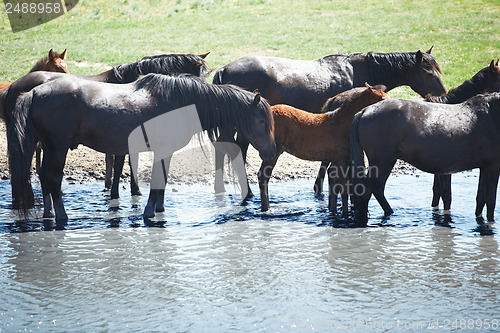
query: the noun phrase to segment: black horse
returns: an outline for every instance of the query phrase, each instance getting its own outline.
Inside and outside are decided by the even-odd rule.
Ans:
[[[150,73],[166,74],[185,73],[204,78],[208,71],[204,58],[210,53],[200,55],[190,54],[170,54],[151,56],[145,57],[138,61],[132,63],[114,66],[109,70],[96,75],[75,75],[75,77],[98,82],[113,83],[121,84],[130,83],[136,80],[141,76]],[[6,121],[10,121],[10,115],[15,105],[17,98],[22,94],[43,83],[63,77],[62,75],[53,73],[39,72],[33,74],[25,75],[13,83],[4,99],[5,110],[6,108]],[[119,198],[119,182],[123,167],[125,156],[115,156],[106,154],[106,167],[105,188],[111,188],[111,198]],[[139,188],[131,172],[131,191],[132,195],[140,195]],[[112,185],[111,182],[112,173],[114,175]],[[37,157],[37,166],[39,166],[39,160]]]
[[[128,139],[131,132],[145,122],[170,111],[194,104],[197,110],[202,129],[208,132],[209,136],[213,141],[216,134],[228,131],[232,133],[236,132],[250,141],[264,159],[274,158],[276,147],[274,140],[274,124],[269,104],[261,100],[259,95],[227,86],[212,85],[198,78],[189,76],[166,76],[158,74],[148,74],[133,83],[118,85],[90,81],[67,76],[38,86],[19,98],[7,130],[9,162],[11,174],[12,194],[14,204],[26,213],[34,203],[34,197],[30,182],[30,169],[32,157],[37,139],[41,142],[44,153],[40,174],[40,178],[44,203],[44,218],[54,217],[54,208],[56,220],[67,220],[61,194],[61,184],[66,156],[68,149],[75,149],[80,143],[101,152],[117,155],[125,155],[129,152]],[[154,210],[156,201],[151,198],[161,196],[161,190],[155,190],[150,193],[150,200],[152,207],[146,207],[145,213]],[[176,126],[185,126],[180,121]]]
[[[438,103],[451,104],[456,104],[461,103],[476,95],[489,92],[500,92],[500,72],[499,61],[495,63],[493,59],[489,66],[482,69],[469,80],[467,80],[459,86],[451,90],[445,95],[437,97],[431,96],[426,98],[427,101]],[[448,214],[450,210],[452,198],[451,191],[451,175],[434,175],[432,206],[435,212],[439,210],[439,202],[442,198],[444,207],[444,213]]]
[[[354,206],[358,223],[366,224],[367,220],[369,198],[373,194],[381,205],[386,215],[390,215],[393,211],[384,195],[385,184],[397,159],[401,159],[426,172],[437,174],[448,174],[476,168],[481,169],[477,197],[476,216],[480,217],[486,203],[487,209],[487,219],[493,221],[497,187],[500,171],[500,156],[498,148],[500,144],[500,92],[474,96],[462,104],[442,104],[396,99],[389,99],[367,107],[355,117],[351,128],[350,141],[353,164],[352,173],[354,185]],[[368,157],[369,167],[366,177],[363,158],[363,150]]]
[[[336,54],[312,61],[259,56],[252,56],[244,57],[225,66],[216,71],[213,82],[217,84],[233,84],[250,91],[257,89],[271,105],[285,104],[314,113],[320,113],[327,99],[340,93],[356,87],[364,87],[366,83],[373,85],[386,85],[387,91],[402,85],[407,85],[423,97],[429,94],[438,96],[444,94],[446,91],[440,79],[441,70],[431,53],[432,47],[427,52],[391,53],[376,53],[372,52],[365,54],[358,53],[345,55]],[[320,170],[314,191],[318,194],[322,192],[322,186],[328,162]],[[221,178],[216,178],[215,182],[216,192],[224,191],[224,186]],[[238,140],[245,159],[248,143]],[[216,157],[216,165],[223,168],[223,155],[219,153]]]

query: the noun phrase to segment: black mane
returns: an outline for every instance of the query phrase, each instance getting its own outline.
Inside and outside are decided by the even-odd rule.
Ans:
[[[156,98],[165,102],[174,102],[178,105],[187,106],[185,105],[195,104],[203,129],[207,131],[210,139],[215,140],[220,133],[221,129],[236,131],[238,132],[242,130],[251,133],[251,124],[252,114],[249,110],[255,97],[255,94],[230,85],[217,85],[208,83],[197,77],[185,74],[172,76],[157,74],[148,74],[135,81],[134,84],[136,90],[145,89]],[[264,103],[267,115],[270,119],[272,117],[269,105],[264,100],[259,103]],[[272,124],[272,119],[265,123]]]
[[[204,59],[197,55],[191,54],[168,54],[164,55],[160,55],[144,57],[140,60],[133,63],[115,66],[111,69],[119,84],[120,83],[129,83],[137,80],[140,76],[152,73],[168,74],[183,73],[187,73],[198,76],[203,77],[207,74],[208,70]]]
[[[395,77],[402,77],[404,74],[404,69],[411,68],[417,65],[417,52],[399,53],[400,52],[388,53],[380,53],[368,52],[366,58],[370,64],[370,77],[382,77],[386,76]],[[422,56],[422,60],[421,65],[429,69],[433,69],[442,74],[442,71],[433,56],[425,52],[421,52]]]

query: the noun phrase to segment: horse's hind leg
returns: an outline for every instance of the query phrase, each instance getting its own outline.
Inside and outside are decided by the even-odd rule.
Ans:
[[[329,211],[336,213],[337,211],[337,205],[338,195],[342,193],[342,191],[338,189],[344,186],[340,183],[336,172],[335,171],[334,167],[331,163],[327,171],[329,188],[328,207]],[[322,162],[322,166],[323,168],[323,164]]]
[[[479,181],[478,198],[480,196],[479,192],[482,192],[481,196],[482,202],[481,200],[482,205],[480,205],[478,200],[478,207],[476,207],[476,216],[480,216],[483,209],[485,203],[486,205],[486,217],[488,221],[493,221],[494,219],[495,208],[497,196],[497,192],[499,173],[497,170],[483,170],[483,168],[480,172]],[[483,175],[482,179],[483,181],[481,183],[481,176]]]
[[[329,165],[329,162],[322,162],[314,185],[314,191],[316,195],[320,195],[323,191],[323,186],[325,175],[326,172]]]
[[[482,216],[482,212],[484,207],[486,203],[486,171],[482,169],[480,169],[480,173],[479,177],[478,188],[476,198],[476,208],[475,212],[476,218],[480,218]]]
[[[111,199],[115,199],[119,198],[119,185],[120,179],[123,169],[125,156],[123,155],[116,155],[118,156],[114,156],[113,175],[113,181],[111,187]]]
[[[60,149],[55,151],[50,149],[45,151],[44,155],[44,163],[46,167],[44,171],[44,177],[47,184],[47,188],[52,198],[54,207],[56,220],[61,221],[66,221],[68,217],[65,210],[62,198],[61,186],[63,175],[63,171],[67,153],[67,149]]]
[[[49,186],[48,171],[48,158],[44,155],[39,171],[38,170],[42,190],[43,200],[43,218],[48,219],[54,218],[55,216],[52,199]]]
[[[378,167],[374,166],[369,168],[369,177],[373,179],[373,194],[377,200],[384,211],[384,215],[387,216],[393,214],[393,210],[387,200],[384,193],[387,180],[396,161],[394,161],[389,165],[382,167]]]

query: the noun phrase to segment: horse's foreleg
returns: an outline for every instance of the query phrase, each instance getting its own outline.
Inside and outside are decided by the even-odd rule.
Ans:
[[[108,154],[106,154],[105,157],[105,163],[106,167],[105,176],[105,189],[110,189],[111,187],[112,174],[113,170],[114,159],[114,155]]]
[[[246,180],[247,186],[247,194],[245,199],[249,199],[253,197],[254,196],[250,186],[248,180],[246,172],[246,163],[248,150],[249,146],[249,142],[243,138],[239,135],[238,134],[236,141],[241,150],[241,152],[244,164],[245,170],[244,179]],[[241,177],[244,175],[239,175],[240,179],[240,184],[241,182]]]
[[[143,214],[145,218],[150,218],[154,217],[156,212],[164,211],[164,192],[167,181],[167,177],[170,163],[171,157],[169,157],[153,163],[153,168],[151,178],[150,193],[146,207]]]
[[[325,175],[326,172],[329,165],[329,162],[322,162],[314,185],[314,191],[316,195],[320,195],[323,191],[323,186]]]
[[[41,143],[39,142],[36,147],[36,152],[35,150],[36,155],[36,159],[35,157],[36,162],[35,162],[36,167],[36,171],[38,174],[40,173],[41,165],[42,154]]]
[[[270,178],[272,174],[273,169],[278,159],[280,154],[277,154],[275,158],[272,160],[263,161],[259,170],[258,175],[259,186],[261,197],[261,211],[267,211],[269,208],[269,204],[268,183]]]
[[[130,154],[129,155],[129,162],[131,182],[130,187],[131,185],[131,195],[133,196],[138,195],[142,195],[138,184],[138,180],[137,175],[136,175],[132,166],[132,164]],[[138,154],[134,154],[136,155],[135,157],[137,161],[138,159]]]
[[[114,155],[113,174],[113,179],[111,187],[111,199],[115,199],[119,198],[119,187],[120,179],[123,169],[125,156],[123,155],[116,155],[115,157]]]
[[[224,160],[225,152],[222,152],[219,148],[217,144],[215,146],[215,173],[214,186],[214,190],[216,194],[224,193],[225,192],[225,188],[223,179],[224,169]]]

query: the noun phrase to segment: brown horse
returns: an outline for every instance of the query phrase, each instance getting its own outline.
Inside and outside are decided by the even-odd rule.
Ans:
[[[65,60],[67,50],[65,50],[60,54],[50,49],[48,56],[41,59],[33,66],[30,72],[41,71],[54,72],[69,73]],[[0,82],[0,97],[4,90],[11,86],[12,83],[4,82]],[[0,104],[0,118],[3,118],[2,102]]]
[[[287,152],[301,159],[313,161],[326,161],[331,164],[328,169],[329,189],[329,207],[330,211],[336,211],[338,194],[342,196],[343,214],[347,214],[348,182],[350,156],[349,149],[349,133],[352,121],[356,113],[360,111],[367,106],[388,98],[384,92],[385,86],[374,88],[366,84],[365,88],[355,88],[337,95],[327,102],[326,106],[335,105],[339,107],[333,111],[320,114],[314,114],[285,105],[276,105],[271,107],[275,123],[275,139],[277,147],[277,153],[274,159],[262,162],[258,175],[261,198],[261,211],[267,211],[269,207],[268,182],[280,154]]]

